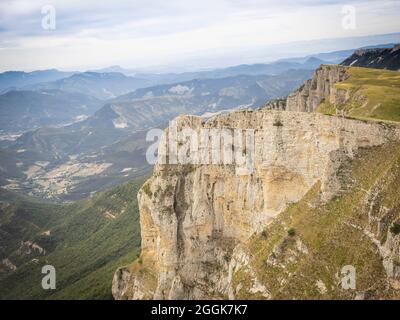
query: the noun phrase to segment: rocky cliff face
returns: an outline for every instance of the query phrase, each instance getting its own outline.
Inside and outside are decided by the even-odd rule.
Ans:
[[[263,107],[272,110],[280,110],[310,112],[316,112],[318,107],[323,104],[330,109],[328,113],[336,113],[344,115],[345,111],[339,109],[345,104],[349,102],[354,105],[363,104],[368,104],[366,95],[362,87],[356,88],[353,86],[338,86],[337,84],[347,80],[353,76],[356,80],[357,85],[362,84],[363,79],[366,86],[375,85],[382,88],[382,92],[386,90],[386,95],[390,95],[388,91],[396,89],[397,87],[395,74],[384,73],[377,69],[400,70],[400,45],[390,49],[368,49],[358,50],[340,65],[321,65],[314,73],[311,79],[305,81],[301,87],[292,93],[285,99],[278,99],[270,101]],[[380,101],[374,107],[375,110],[385,103],[380,95]],[[376,87],[374,92],[370,92],[372,101],[376,96]],[[373,117],[373,112],[363,115],[364,118]],[[384,119],[384,115],[381,112],[380,116]],[[372,73],[376,73],[376,75],[371,78]],[[352,67],[364,67],[362,69]],[[351,97],[354,93],[357,97]],[[392,115],[397,112],[390,112]],[[358,95],[356,91],[360,91]]]
[[[345,80],[348,76],[346,67],[335,65],[321,65],[315,72],[312,79],[308,80],[297,90],[288,96],[285,109],[289,111],[315,112],[318,106],[328,98],[332,104],[340,104],[345,100],[347,92],[343,90],[339,91],[334,87],[335,83]]]
[[[354,54],[344,61],[343,60],[342,65],[347,66],[353,66],[373,68],[400,71],[400,43],[392,48],[382,48],[362,49],[355,51]]]
[[[352,182],[346,169],[360,151],[378,147],[400,139],[399,127],[382,123],[353,120],[311,113],[262,110],[256,112],[242,111],[216,116],[208,120],[199,117],[181,116],[165,131],[159,151],[160,155],[152,177],[148,180],[139,193],[142,251],[139,260],[129,267],[120,268],[114,276],[112,292],[116,299],[180,299],[235,298],[243,285],[235,282],[243,267],[251,280],[246,288],[246,292],[261,298],[274,298],[269,288],[257,277],[255,268],[251,267],[252,253],[243,249],[254,236],[259,234],[290,206],[299,201],[316,185],[320,184],[319,203],[327,203],[347,192]],[[346,77],[346,67],[323,66],[316,71],[316,76],[288,98],[288,110],[313,111],[322,98],[330,93],[333,83]],[[395,260],[399,252],[399,236],[392,236],[379,243],[389,277],[396,279],[400,276]],[[179,156],[192,155],[196,145],[208,161],[196,161],[175,164],[168,151],[177,148]],[[291,242],[286,239],[273,248],[266,265],[275,266],[279,256]],[[297,238],[289,252],[296,257],[308,254],[307,244],[301,238]],[[209,144],[216,133],[221,152],[215,154],[215,144]],[[175,130],[181,138],[174,146],[170,137]],[[200,136],[196,144],[188,143],[187,136]],[[240,151],[236,150],[238,143],[242,147]],[[213,137],[207,136],[210,132],[214,133]],[[319,283],[322,292],[324,284]]]
[[[264,108],[268,110],[286,110],[286,99],[275,99],[270,101],[262,108]]]
[[[349,96],[348,91],[336,88],[334,84],[346,80],[349,76],[347,66],[331,65],[321,65],[314,73],[311,79],[305,81],[303,85],[291,94],[285,99],[279,99],[270,101],[263,107],[272,110],[281,110],[305,112],[315,112],[320,104],[324,102],[327,102],[335,106],[346,102]]]

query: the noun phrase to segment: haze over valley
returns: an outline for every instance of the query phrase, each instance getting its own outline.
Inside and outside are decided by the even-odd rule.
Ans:
[[[40,1],[6,0],[0,4],[0,171],[0,299],[233,300],[307,300],[400,299],[400,200],[398,190],[400,178],[400,26],[398,18],[400,3],[391,0],[309,1],[168,1],[88,1],[82,2],[58,0],[52,5]],[[354,287],[343,289],[343,270],[354,270],[357,278]],[[45,289],[43,267],[56,270],[55,285]]]

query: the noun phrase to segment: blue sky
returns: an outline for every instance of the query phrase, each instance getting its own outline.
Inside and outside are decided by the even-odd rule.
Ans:
[[[85,69],[119,64],[131,68],[143,68],[157,66],[213,67],[238,63],[263,62],[279,57],[279,51],[268,55],[268,48],[278,48],[278,44],[319,39],[350,37],[400,32],[400,0],[350,0],[346,1],[332,0],[321,1],[309,0],[196,0],[171,0],[167,1],[151,0],[112,1],[96,0],[60,0],[56,1],[26,0],[0,0],[0,70],[18,69],[27,70],[50,68],[73,69]],[[53,5],[56,11],[56,30],[43,30],[41,21],[44,16],[40,11],[46,4]],[[343,8],[350,5],[355,9],[356,25],[354,29],[343,28]]]

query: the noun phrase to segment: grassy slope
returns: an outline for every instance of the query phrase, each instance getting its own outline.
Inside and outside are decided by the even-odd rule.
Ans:
[[[370,294],[369,298],[400,298],[400,293],[392,290],[387,284],[385,272],[377,248],[364,232],[366,230],[376,233],[377,225],[369,224],[368,217],[369,206],[365,203],[367,198],[375,187],[379,189],[371,214],[387,222],[383,231],[378,238],[382,243],[389,228],[396,223],[400,223],[400,195],[398,191],[400,180],[400,145],[388,145],[379,148],[363,150],[359,156],[349,164],[353,181],[349,190],[343,195],[332,200],[324,205],[319,200],[320,184],[315,185],[301,201],[291,206],[260,234],[253,236],[246,249],[251,255],[251,264],[256,272],[257,276],[271,293],[273,299],[345,299],[354,298],[356,292],[343,290],[340,284],[340,273],[343,266],[352,264],[356,269],[357,291],[366,291]],[[237,298],[261,298],[256,295],[249,294],[248,289],[251,280],[243,270],[239,270],[233,277],[235,286],[241,283],[243,288]],[[266,264],[276,246],[286,242],[283,254],[278,256],[278,264],[273,266]],[[296,249],[296,240],[300,240],[307,246],[308,254],[297,253],[293,262],[288,259]],[[316,285],[317,280],[322,280],[328,291],[322,295]],[[296,234],[290,237],[289,230]]]
[[[350,67],[348,70],[350,77],[345,81],[335,84],[336,88],[350,90],[350,99],[346,104],[338,106],[338,109],[346,111],[346,115],[350,117],[375,119],[395,121],[400,121],[400,72],[366,68]],[[322,113],[331,114],[335,114],[335,107],[324,101],[318,108],[317,111]]]
[[[139,218],[136,195],[138,190],[145,180],[143,177],[113,188],[90,199],[83,200],[70,205],[54,205],[22,199],[0,210],[0,233],[1,247],[7,248],[7,252],[0,252],[0,258],[8,257],[19,266],[18,271],[0,281],[0,298],[5,299],[111,299],[111,280],[116,268],[135,259],[140,249],[140,237]],[[55,265],[57,278],[57,289],[53,291],[46,291],[41,288],[41,267],[45,264]],[[20,241],[33,240],[48,251],[46,255],[22,255],[18,253]],[[47,230],[51,230],[51,236],[40,235]],[[105,217],[106,212],[115,216],[115,219]],[[32,262],[32,258],[39,258],[39,263]]]

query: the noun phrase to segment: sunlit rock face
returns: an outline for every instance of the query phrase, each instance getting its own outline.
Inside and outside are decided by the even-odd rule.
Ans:
[[[286,103],[286,110],[291,111],[315,112],[317,108],[325,99],[329,99],[329,102],[335,105],[338,105],[346,100],[346,90],[339,90],[334,87],[335,83],[342,81],[348,78],[347,67],[336,65],[321,65],[315,72],[312,79],[308,80],[297,90],[288,96]]]
[[[231,277],[237,266],[247,264],[248,258],[240,248],[252,235],[262,231],[265,226],[291,204],[300,200],[316,182],[321,182],[321,201],[328,201],[343,191],[347,182],[346,177],[340,169],[343,164],[352,159],[360,148],[378,146],[399,137],[398,130],[390,125],[328,116],[314,113],[275,111],[263,109],[258,111],[239,111],[213,117],[207,120],[201,117],[187,116],[178,117],[164,133],[159,149],[159,157],[152,176],[138,194],[141,222],[142,251],[139,261],[131,269],[117,270],[113,286],[114,297],[121,299],[181,299],[232,298]],[[261,284],[255,282],[253,290],[268,299],[269,294]],[[179,136],[177,140],[169,138],[175,134]],[[177,149],[176,157],[169,151]],[[197,138],[197,143],[188,142]],[[218,133],[225,138],[218,139]]]

